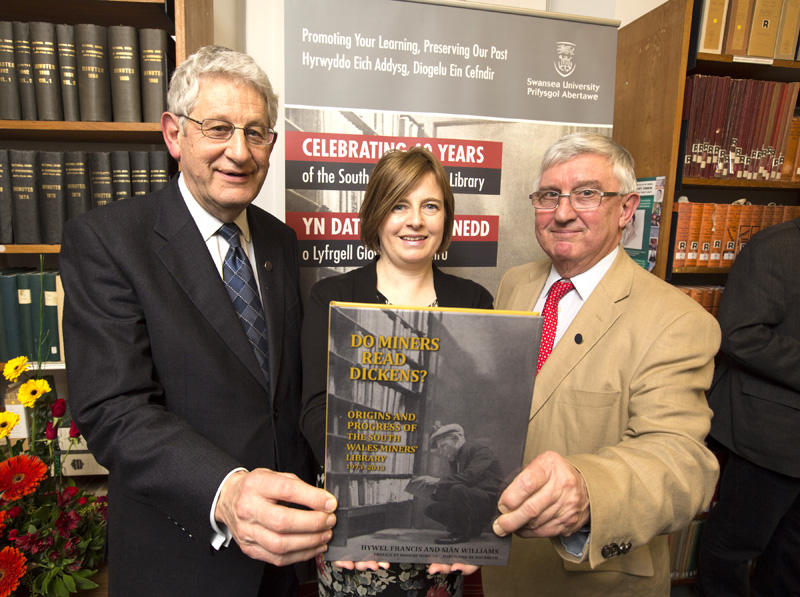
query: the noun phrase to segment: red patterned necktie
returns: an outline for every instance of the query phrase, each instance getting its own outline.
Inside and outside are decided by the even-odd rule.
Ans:
[[[573,284],[570,280],[559,280],[552,285],[547,296],[543,310],[544,322],[540,350],[537,367],[537,374],[545,362],[552,350],[556,333],[558,318],[558,304],[562,297],[575,288]]]

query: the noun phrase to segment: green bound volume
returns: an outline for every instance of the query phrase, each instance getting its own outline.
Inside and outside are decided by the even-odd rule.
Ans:
[[[17,285],[17,269],[0,270],[0,294],[2,297],[2,311],[0,315],[5,322],[6,330],[6,338],[10,358],[15,358],[24,354],[21,337],[19,307]]]
[[[19,310],[19,318],[20,336],[22,348],[21,355],[26,356],[30,360],[36,360],[37,357],[34,351],[33,310],[31,287],[31,276],[33,275],[31,271],[21,271],[16,274],[17,292],[17,302]]]

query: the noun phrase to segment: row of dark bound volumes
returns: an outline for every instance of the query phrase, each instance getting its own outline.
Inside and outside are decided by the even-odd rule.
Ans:
[[[32,269],[18,268],[0,269],[0,363],[24,355],[31,361],[63,361],[62,346],[60,336],[60,313],[63,302],[63,291],[57,271],[49,270],[40,271]]]
[[[0,149],[0,244],[60,244],[63,223],[70,218],[113,201],[139,196],[163,187],[167,182],[170,171],[170,159],[167,151],[121,151],[99,152],[73,151],[62,152],[8,149]]]
[[[167,79],[167,32],[160,29],[138,29],[128,26],[102,26],[90,24],[56,24],[45,22],[18,22],[0,21],[0,119],[23,120],[114,122],[159,122],[166,105]]]

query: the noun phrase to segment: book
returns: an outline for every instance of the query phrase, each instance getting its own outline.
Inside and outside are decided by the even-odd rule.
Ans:
[[[33,306],[31,288],[31,270],[26,271],[20,271],[16,273],[17,297],[17,301],[19,312],[19,321],[20,337],[22,348],[20,355],[25,355],[30,361],[35,361],[37,357],[34,351]]]
[[[57,51],[64,121],[80,121],[80,112],[78,88],[77,61],[75,45],[74,26],[67,24],[56,24]]]
[[[150,192],[149,171],[149,156],[147,151],[130,151],[131,183],[131,195],[135,197],[144,195]]]
[[[90,168],[91,194],[92,200],[91,204],[93,208],[108,204],[113,200],[113,188],[111,168],[111,159],[110,152],[88,152]]]
[[[149,171],[150,191],[155,191],[161,188],[167,184],[169,175],[169,154],[165,151],[153,150],[149,152]]]
[[[710,252],[707,267],[712,268],[721,267],[722,254],[725,235],[725,227],[728,209],[728,204],[714,204],[714,210],[712,220],[712,229],[710,241]]]
[[[708,268],[711,255],[711,238],[713,233],[714,221],[715,205],[711,203],[706,203],[702,205],[698,238],[698,246],[697,257],[694,265],[699,268]]]
[[[141,106],[139,36],[137,29],[133,27],[119,25],[109,26],[107,31],[108,39],[109,64],[113,118],[115,122],[142,122]]]
[[[0,295],[2,295],[2,306],[3,310],[0,314],[5,323],[6,329],[6,335],[9,353],[11,358],[15,358],[24,354],[21,336],[20,319],[17,282],[17,271],[13,269],[0,270]]]
[[[723,53],[731,55],[746,55],[752,21],[752,17],[754,5],[754,0],[731,0],[730,3],[723,44]]]
[[[696,266],[699,252],[699,244],[700,232],[704,208],[704,205],[700,203],[691,203],[691,214],[689,224],[689,228],[687,248],[686,259],[685,265],[688,267]]]
[[[63,121],[61,86],[57,57],[56,32],[54,23],[46,22],[29,22],[31,50],[38,119],[46,121]]]
[[[33,355],[44,362],[61,361],[61,352],[58,335],[58,311],[56,289],[56,273],[51,270],[35,271],[25,274],[29,282],[31,297],[31,324],[33,343]]]
[[[8,150],[4,149],[0,149],[0,244],[13,244],[12,211],[12,200],[10,184],[10,174],[8,156]]]
[[[107,43],[107,30],[104,26],[89,24],[75,24],[74,28],[77,66],[78,70],[78,84],[80,112],[82,121],[93,121],[110,122],[112,114],[110,80],[108,66]]]
[[[744,247],[751,237],[752,223],[754,208],[753,204],[744,204],[741,209],[738,230],[736,245],[736,254],[737,256],[743,247]]]
[[[38,167],[36,175],[38,187],[38,207],[40,219],[42,242],[46,244],[60,244],[63,224],[66,219],[67,205],[65,178],[65,157],[63,152],[55,151],[38,151],[37,156]]]
[[[458,521],[465,534],[463,542],[445,546],[435,541],[448,533],[443,521],[452,506],[448,499],[449,486],[461,482],[452,477],[459,443],[466,441],[465,453],[478,449],[490,464],[479,477],[466,480],[465,485],[479,487],[494,499],[521,468],[543,318],[530,312],[398,307],[333,302],[330,307],[325,487],[338,498],[337,521],[326,557],[333,560],[412,562],[463,562],[481,565],[504,565],[508,560],[510,541],[490,532],[495,511]],[[486,383],[487,375],[500,386],[493,389],[504,398],[501,410],[474,389]],[[460,461],[461,473],[469,478],[469,461]],[[433,489],[434,500],[425,497]]]
[[[9,21],[0,21],[0,119],[17,120],[21,119],[19,92],[19,84],[14,51],[13,23]]]
[[[777,177],[778,180],[791,181],[792,179],[794,164],[797,155],[798,143],[800,140],[800,117],[792,117],[789,124],[786,143],[784,153],[784,159],[781,165],[780,171]]]
[[[59,345],[61,352],[60,356],[62,361],[65,361],[64,348],[63,323],[64,301],[65,295],[62,280],[59,272],[55,272],[56,300],[57,330]]]
[[[782,6],[782,0],[755,0],[749,41],[747,48],[747,55],[772,58],[774,53],[776,43],[778,26],[781,14]]]
[[[734,261],[736,253],[738,237],[739,225],[741,214],[742,205],[734,203],[728,206],[728,213],[725,226],[725,235],[723,243],[723,253],[720,265],[722,267],[730,267]]]
[[[692,203],[679,201],[674,204],[674,210],[677,214],[675,230],[675,241],[672,267],[677,268],[682,267],[686,265],[690,226],[692,210]]]
[[[708,53],[721,54],[723,45],[724,27],[728,9],[729,0],[704,0],[703,5],[703,12],[701,21],[698,51]]]
[[[112,184],[113,200],[115,201],[128,198],[132,196],[131,183],[131,169],[129,153],[126,151],[110,151],[111,174]]]
[[[141,28],[139,32],[140,66],[142,105],[142,117],[144,122],[160,122],[162,113],[167,109],[166,99],[168,83],[167,76],[167,34],[165,30],[159,29]]]
[[[35,90],[34,86],[29,23],[14,21],[13,26],[16,71],[18,78],[18,87],[22,120],[37,120],[37,110]]]
[[[89,210],[92,206],[90,171],[86,151],[65,151],[65,179],[67,210],[66,219],[75,217]]]
[[[16,244],[38,244],[42,243],[38,206],[38,187],[36,181],[36,150],[26,150],[8,149],[9,167],[11,184],[13,237]]]
[[[790,60],[794,60],[796,54],[798,38],[798,34],[800,34],[800,0],[783,0],[782,12],[779,21],[775,48],[773,57],[777,59]]]
[[[17,356],[11,353],[9,348],[7,327],[4,312],[4,301],[3,294],[0,290],[0,363],[5,363]]]

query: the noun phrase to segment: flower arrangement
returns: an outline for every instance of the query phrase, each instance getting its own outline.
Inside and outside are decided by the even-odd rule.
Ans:
[[[89,578],[96,573],[104,552],[107,498],[93,496],[76,487],[73,480],[62,478],[61,467],[64,456],[57,452],[58,430],[66,413],[66,403],[52,394],[48,381],[41,376],[41,362],[35,375],[31,374],[29,360],[23,356],[7,362],[3,371],[5,379],[19,386],[17,396],[26,409],[31,409],[29,438],[12,443],[9,434],[20,421],[20,415],[9,411],[0,412],[0,441],[5,438],[5,459],[0,465],[0,597],[12,595],[18,589],[29,594],[53,597],[66,597],[71,593],[99,586]],[[77,443],[80,433],[72,422],[70,430],[70,448]]]

